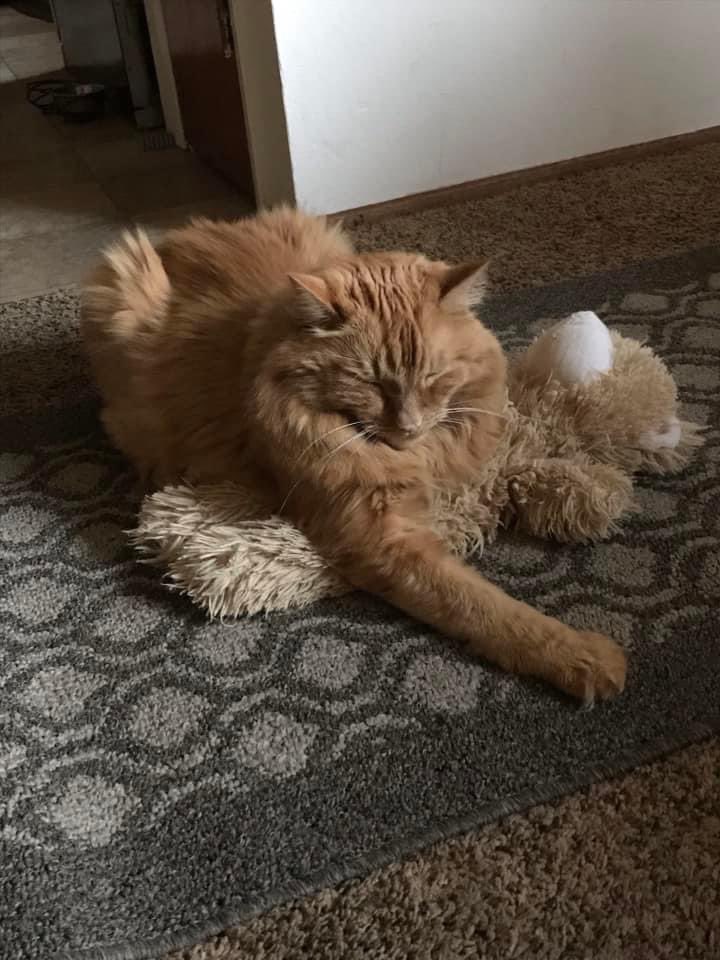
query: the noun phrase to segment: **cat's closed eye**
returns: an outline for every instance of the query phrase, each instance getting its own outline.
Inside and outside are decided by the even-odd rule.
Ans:
[[[382,390],[383,385],[379,379],[372,374],[358,373],[354,376],[360,383],[378,390]]]
[[[361,383],[374,389],[384,394],[391,394],[400,392],[400,385],[393,381],[386,379],[374,372],[368,371],[354,373],[355,378]]]

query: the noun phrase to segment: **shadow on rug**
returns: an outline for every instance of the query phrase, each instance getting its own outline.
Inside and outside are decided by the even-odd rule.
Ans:
[[[213,625],[133,561],[122,531],[132,525],[138,495],[120,457],[106,447],[96,425],[96,406],[76,347],[76,298],[68,292],[0,307],[0,638],[0,795],[4,809],[0,868],[4,945],[12,957],[150,957],[175,944],[193,942],[272,904],[358,874],[459,831],[554,797],[703,737],[718,726],[720,533],[720,252],[713,250],[492,301],[484,315],[508,346],[521,344],[550,319],[580,308],[594,309],[624,333],[647,340],[674,371],[691,419],[708,424],[707,444],[684,475],[641,482],[641,509],[610,542],[585,549],[503,538],[478,561],[489,576],[515,594],[578,626],[610,632],[630,650],[628,691],[613,703],[585,712],[538,684],[513,678],[470,660],[429,630],[361,594],[316,605],[299,613]]]

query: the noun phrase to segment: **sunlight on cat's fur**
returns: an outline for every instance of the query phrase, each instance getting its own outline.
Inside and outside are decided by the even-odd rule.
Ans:
[[[504,428],[505,360],[497,340],[470,311],[482,301],[487,279],[481,263],[448,266],[408,252],[355,254],[345,233],[321,219],[285,208],[233,223],[195,222],[168,235],[156,251],[141,231],[111,249],[83,292],[82,331],[105,404],[103,418],[107,431],[152,487],[175,481],[237,480],[255,490],[267,507],[292,519],[343,577],[467,644],[471,650],[509,670],[538,676],[585,700],[613,695],[624,687],[625,661],[621,648],[604,636],[576,631],[509,597],[451,554],[431,530],[426,517],[430,490],[456,488],[469,481],[494,450]]]

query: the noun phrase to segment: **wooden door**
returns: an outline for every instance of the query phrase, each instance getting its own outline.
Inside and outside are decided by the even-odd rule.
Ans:
[[[247,195],[254,199],[254,193],[246,127],[228,4],[228,0],[162,0],[169,49],[186,140],[199,156],[223,174]]]

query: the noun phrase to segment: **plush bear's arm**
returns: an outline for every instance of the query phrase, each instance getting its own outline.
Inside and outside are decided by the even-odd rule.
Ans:
[[[632,483],[629,477],[613,467],[596,463],[549,458],[535,461],[515,471],[509,479],[510,500],[506,512],[506,522],[532,535],[564,542],[582,542],[604,539],[613,532],[620,517],[633,509]]]

